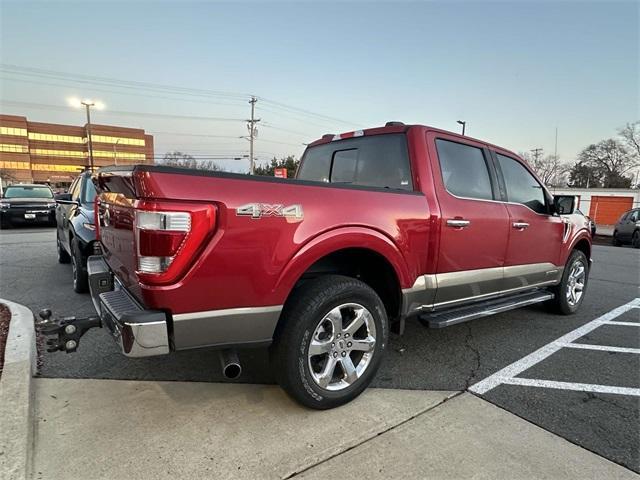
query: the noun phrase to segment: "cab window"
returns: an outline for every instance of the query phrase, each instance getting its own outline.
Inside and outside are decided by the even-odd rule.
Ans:
[[[361,136],[327,143],[308,148],[304,155],[296,179],[329,183],[364,186],[400,190],[413,190],[406,136],[402,134],[386,134],[384,135]]]
[[[507,199],[509,202],[522,204],[534,211],[541,214],[547,213],[544,190],[542,186],[528,170],[519,162],[509,157],[497,154],[498,163],[502,173],[506,187]]]
[[[464,144],[445,140],[437,139],[436,146],[442,174],[443,181],[448,192],[459,197],[474,199],[493,200],[493,192],[487,163],[482,149]]]

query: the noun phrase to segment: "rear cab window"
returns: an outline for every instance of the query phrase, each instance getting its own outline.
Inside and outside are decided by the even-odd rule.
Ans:
[[[383,188],[388,189],[413,191],[413,186],[406,137],[403,133],[355,137],[314,146],[307,149],[302,159],[296,179],[336,184]]]

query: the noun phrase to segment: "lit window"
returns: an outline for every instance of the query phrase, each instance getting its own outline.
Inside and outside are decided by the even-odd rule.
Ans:
[[[84,142],[83,137],[78,136],[58,135],[48,134],[33,132],[29,132],[28,136],[30,140],[49,141],[61,142],[68,143],[75,143],[80,144]]]
[[[22,128],[6,127],[0,127],[0,134],[4,135],[21,136],[26,136],[27,134],[27,130]]]
[[[124,145],[144,146],[145,144],[144,139],[129,138],[123,137],[118,137],[98,135],[93,135],[92,133],[91,138],[94,143],[104,143]]]
[[[0,168],[5,169],[23,169],[27,170],[31,168],[30,167],[29,162],[25,162],[5,161],[0,161]]]
[[[28,151],[28,147],[23,145],[9,144],[0,144],[0,152],[15,153],[27,153]]]
[[[86,157],[88,153],[80,151],[55,150],[51,149],[31,149],[31,154],[36,155],[58,156],[77,157]]]
[[[115,152],[115,157],[118,159],[144,160],[147,158],[144,153],[119,152]],[[114,151],[94,151],[93,153],[94,157],[101,157],[114,158]]]
[[[31,168],[35,171],[49,171],[70,172],[74,172],[76,173],[84,169],[84,167],[79,165],[50,164],[32,164]]]

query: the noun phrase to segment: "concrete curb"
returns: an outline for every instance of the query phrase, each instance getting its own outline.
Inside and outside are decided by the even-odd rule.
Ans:
[[[34,320],[34,315],[27,307],[7,300],[0,299],[0,303],[7,305],[12,313],[4,357],[4,367],[0,381],[0,470],[6,479],[23,479],[27,477],[34,435],[34,409],[32,379],[36,366],[36,350]]]

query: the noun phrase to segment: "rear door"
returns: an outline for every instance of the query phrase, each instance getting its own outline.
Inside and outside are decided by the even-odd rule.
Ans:
[[[561,216],[550,214],[550,199],[543,186],[521,161],[512,157],[496,153],[496,167],[500,179],[503,183],[506,205],[509,215],[509,236],[505,264],[505,281],[507,288],[520,288],[555,281],[561,272],[558,266],[565,228],[565,223]]]
[[[481,299],[503,290],[503,270],[509,230],[509,218],[505,204],[500,202],[496,175],[487,149],[481,143],[429,131],[427,138],[431,158],[437,158],[438,162],[433,162],[435,184],[441,211],[440,246],[436,275],[437,285],[435,308],[450,306],[456,303]]]

